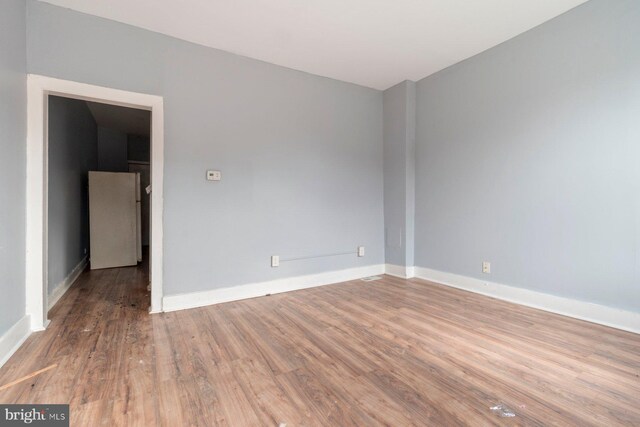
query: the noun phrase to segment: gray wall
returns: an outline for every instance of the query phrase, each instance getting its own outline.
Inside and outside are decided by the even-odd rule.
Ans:
[[[385,263],[403,266],[414,266],[415,168],[416,93],[416,86],[414,82],[406,81],[384,91],[383,97],[384,159],[384,203],[385,235]]]
[[[192,44],[144,30],[30,0],[28,4],[28,72],[123,89],[162,95],[165,102],[165,208],[164,275],[166,295],[189,292],[384,262],[383,220],[382,94],[378,91],[299,72]],[[354,254],[284,263],[272,270],[269,256],[311,256],[353,250]],[[224,178],[219,184],[205,181],[206,169],[220,169]],[[368,254],[362,258],[355,257],[356,246],[365,245]]]
[[[22,0],[1,0],[0,5],[0,296],[0,337],[25,314],[25,203],[26,181],[26,76],[25,5]]]
[[[150,139],[148,136],[134,135],[129,134],[127,137],[127,159],[131,161],[150,162]]]
[[[418,82],[416,213],[416,265],[640,312],[640,2],[633,0],[593,0],[499,46]],[[492,261],[492,275],[481,275],[481,261]]]
[[[98,145],[98,168],[100,171],[119,172],[128,172],[128,149],[127,134],[121,131],[100,126],[97,131]]]
[[[88,170],[96,170],[98,157],[97,148],[97,125],[85,101],[49,96],[49,153],[48,248],[48,288],[50,292],[64,280],[87,254],[89,249],[88,182]]]
[[[27,4],[27,66],[28,72],[163,96],[165,101],[165,293],[174,294],[384,262],[384,226],[404,226],[405,248],[387,249],[387,262],[410,265],[411,177],[411,92],[392,88],[384,99],[380,92],[271,65],[31,0]],[[415,265],[422,266],[630,310],[640,311],[640,77],[640,3],[632,0],[593,0],[500,46],[417,82],[415,181]],[[2,172],[7,176],[24,175],[24,150],[6,143],[5,135],[23,141],[23,117],[14,110],[1,112],[11,126],[0,131],[12,158]],[[24,208],[3,212],[3,222],[17,226],[2,230],[4,264],[7,242],[23,246]],[[367,246],[367,257],[340,256],[286,263],[276,270],[269,267],[269,255],[277,254],[284,258],[354,250],[357,245]],[[1,81],[12,81],[14,105],[24,107],[24,76],[4,72]],[[24,206],[24,184],[3,188],[1,195]],[[20,52],[13,43],[0,61],[20,70]],[[223,182],[205,182],[205,169],[222,169]],[[22,251],[12,251],[7,265],[22,265]],[[11,18],[1,31],[19,31],[20,20]],[[492,275],[480,274],[481,261],[492,261]],[[24,282],[21,269],[3,283]],[[384,155],[389,164],[383,167],[383,121],[386,125]],[[2,5],[19,13],[18,1]],[[11,304],[17,318],[24,304]]]

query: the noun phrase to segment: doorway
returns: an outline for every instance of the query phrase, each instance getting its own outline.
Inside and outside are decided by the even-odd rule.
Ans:
[[[150,172],[150,139],[151,115],[150,111],[64,97],[50,94],[48,98],[48,173],[47,178],[48,222],[47,281],[49,311],[80,276],[88,264],[90,270],[137,266],[141,277],[148,277],[148,269],[151,177]],[[149,287],[143,284],[145,290]]]
[[[162,97],[131,92],[34,75],[28,75],[27,185],[27,248],[26,253],[27,313],[30,317],[32,331],[45,329],[49,321],[47,315],[49,306],[48,284],[49,178],[49,96],[56,96],[106,105],[131,108],[150,112],[151,130],[149,137],[150,154],[147,167],[149,179],[152,183],[148,204],[149,214],[149,228],[148,237],[150,245],[149,268],[151,299],[150,312],[162,312],[162,258],[163,230],[162,217],[163,195],[163,103]],[[130,167],[128,158],[125,167],[127,173]]]

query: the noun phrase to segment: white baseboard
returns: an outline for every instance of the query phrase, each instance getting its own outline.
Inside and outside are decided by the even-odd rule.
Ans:
[[[415,277],[415,271],[413,266],[402,266],[391,264],[385,264],[385,274],[405,279],[409,279]]]
[[[460,275],[415,266],[416,277],[422,279],[511,302],[534,308],[631,332],[640,333],[640,313],[632,312],[592,303],[552,295],[522,288],[505,285]]]
[[[332,284],[383,274],[385,270],[384,265],[371,265],[373,266],[360,267],[309,275],[299,276],[218,289],[206,291],[165,296],[163,299],[162,310],[166,312],[199,307],[273,294]]]
[[[65,279],[56,286],[51,293],[48,298],[48,311],[59,301],[59,299],[63,296],[84,270],[88,263],[88,258],[86,255],[74,268]]]
[[[8,330],[5,334],[0,337],[0,366],[1,368],[24,342],[31,333],[30,324],[30,319],[28,315],[25,315]]]

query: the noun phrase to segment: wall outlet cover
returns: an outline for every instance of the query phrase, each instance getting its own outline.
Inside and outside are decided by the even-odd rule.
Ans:
[[[482,272],[486,274],[489,274],[491,271],[491,263],[487,261],[484,261],[482,264]]]
[[[278,255],[274,255],[272,256],[271,257],[271,266],[274,267],[279,267],[280,260]]]
[[[207,172],[206,176],[208,181],[220,181],[221,179],[221,172],[216,170],[207,170]]]

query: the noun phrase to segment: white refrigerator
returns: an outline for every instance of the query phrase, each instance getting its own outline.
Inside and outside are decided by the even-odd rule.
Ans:
[[[90,261],[91,269],[109,268],[135,265],[142,260],[141,232],[140,173],[116,172],[105,172],[89,171],[89,206],[90,228]]]

